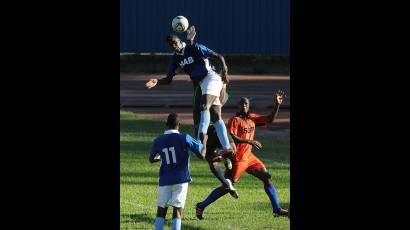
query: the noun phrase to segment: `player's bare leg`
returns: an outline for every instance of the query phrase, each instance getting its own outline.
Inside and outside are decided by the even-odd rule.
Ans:
[[[181,208],[174,207],[173,210],[173,215],[172,226],[172,230],[180,230],[181,228],[181,222],[183,209]]]
[[[158,205],[157,212],[157,216],[155,222],[155,230],[160,230],[164,229],[165,219],[165,218],[167,211],[168,207],[163,208],[159,206]]]
[[[278,198],[277,197],[275,189],[272,182],[272,178],[271,176],[265,168],[262,169],[254,170],[249,171],[250,174],[256,177],[264,183],[264,188],[270,200],[272,205],[273,213],[277,216],[288,216],[288,212],[287,210],[280,207]]]

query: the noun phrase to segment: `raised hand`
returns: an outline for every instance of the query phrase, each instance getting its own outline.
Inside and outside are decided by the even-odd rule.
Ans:
[[[275,102],[278,104],[282,104],[284,96],[285,97],[286,97],[285,92],[281,90],[278,90],[275,95]]]
[[[196,35],[196,31],[194,26],[191,26],[191,27],[187,29],[187,40],[191,40],[190,41],[194,40],[194,39]]]
[[[248,143],[250,144],[256,148],[258,149],[262,149],[262,145],[259,141],[255,140],[252,140]]]

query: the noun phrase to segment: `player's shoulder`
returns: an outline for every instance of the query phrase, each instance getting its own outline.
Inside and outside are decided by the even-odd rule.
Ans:
[[[158,145],[162,143],[165,137],[164,138],[164,134],[160,134],[160,135],[156,137],[153,141],[154,145]]]
[[[204,44],[196,42],[195,42],[190,46],[197,49],[202,49],[207,47],[204,45]]]
[[[248,113],[248,118],[252,119],[253,118],[260,117],[261,115],[260,114],[252,113]]]
[[[190,141],[194,139],[190,134],[181,132],[180,135],[181,138],[186,141]]]
[[[229,123],[236,121],[237,122],[243,119],[239,116],[237,115],[236,115],[232,117],[231,117],[228,122]]]
[[[170,134],[177,138],[180,139],[186,139],[186,136],[187,134],[183,132],[177,132],[179,133],[174,133]]]
[[[202,44],[195,41],[191,44],[189,44],[189,46],[193,46],[194,47],[202,45]]]
[[[157,137],[154,141],[154,142],[158,144],[165,143],[170,141],[175,142],[175,141],[179,142],[181,142],[177,140],[185,140],[186,136],[185,137],[185,133],[170,133],[166,134],[162,134]]]
[[[163,133],[162,133],[161,134],[157,136],[154,140],[155,142],[155,140],[159,141],[167,138],[171,135]]]

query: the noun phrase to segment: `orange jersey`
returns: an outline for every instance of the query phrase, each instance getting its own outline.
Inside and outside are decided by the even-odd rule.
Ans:
[[[228,123],[228,132],[240,138],[245,139],[253,140],[255,131],[255,123],[262,123],[266,127],[269,122],[269,116],[262,116],[257,114],[249,113],[248,118],[244,118],[237,116],[231,118]],[[248,159],[252,149],[252,145],[245,143],[236,143],[237,152],[234,160],[239,161]]]

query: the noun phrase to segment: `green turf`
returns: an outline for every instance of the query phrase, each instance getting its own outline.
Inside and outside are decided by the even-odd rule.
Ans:
[[[264,191],[262,182],[245,172],[236,186],[240,197],[237,201],[228,194],[218,200],[206,209],[204,214],[205,220],[196,220],[194,207],[197,202],[204,200],[214,188],[219,186],[219,182],[211,173],[206,162],[191,156],[190,172],[193,179],[189,186],[182,222],[182,229],[194,229],[198,230],[207,229],[289,229],[289,219],[285,217],[274,218],[269,200]],[[156,199],[159,163],[150,164],[148,160],[148,153],[153,139],[163,132],[166,128],[163,122],[146,120],[132,113],[120,112],[120,140],[121,174],[120,203],[121,211],[120,215],[121,229],[153,229],[157,207],[155,203]],[[258,137],[256,130],[256,137],[263,145],[263,150],[254,150],[255,154],[263,161],[270,172],[282,207],[289,208],[289,178],[290,174],[289,165],[289,143],[285,141],[275,141]],[[165,229],[170,229],[172,213],[172,208],[168,210]],[[193,126],[182,126],[180,131],[192,134]]]

